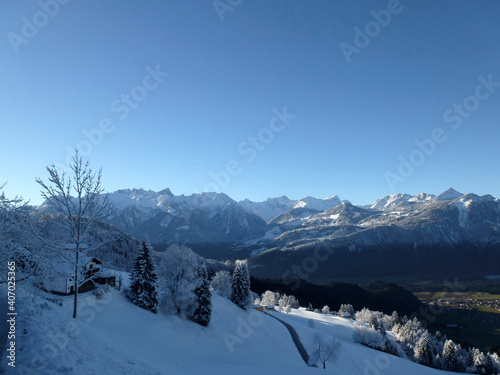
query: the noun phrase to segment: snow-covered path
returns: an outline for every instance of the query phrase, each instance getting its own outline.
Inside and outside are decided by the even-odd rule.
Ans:
[[[275,316],[266,312],[265,313],[265,314],[272,317],[282,323],[288,330],[294,343],[294,344],[299,352],[299,353],[306,364],[309,365],[309,355],[307,351],[301,341],[297,333],[293,327],[289,324],[287,323]]]

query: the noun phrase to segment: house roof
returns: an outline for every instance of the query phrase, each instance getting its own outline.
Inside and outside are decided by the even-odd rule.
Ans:
[[[75,268],[75,263],[73,259],[58,260],[52,263],[50,262],[51,258],[47,259],[46,257],[46,266],[49,266],[49,269],[52,269],[62,276],[69,277],[74,274]],[[97,264],[102,265],[102,262],[98,259],[94,257],[88,256],[80,256],[79,259],[79,265],[82,267],[89,263],[89,262],[93,261]]]

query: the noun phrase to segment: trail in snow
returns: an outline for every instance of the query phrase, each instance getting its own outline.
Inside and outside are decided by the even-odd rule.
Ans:
[[[288,330],[291,335],[293,341],[299,353],[304,361],[308,366],[313,367],[317,367],[316,365],[312,365],[312,366],[309,364],[309,356],[300,339],[297,333],[293,327],[289,324],[278,318],[266,312],[263,312],[267,315],[270,316],[275,319],[282,323]]]

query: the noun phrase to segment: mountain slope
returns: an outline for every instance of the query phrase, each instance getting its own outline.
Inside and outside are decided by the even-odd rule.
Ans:
[[[108,195],[117,208],[110,222],[136,238],[142,238],[146,233],[157,250],[162,250],[172,244],[186,244],[205,257],[219,260],[252,258],[252,263],[262,277],[279,277],[278,269],[285,270],[293,265],[288,262],[303,262],[318,248],[326,248],[338,255],[347,252],[335,261],[362,264],[369,260],[378,266],[383,258],[386,263],[395,264],[393,256],[413,259],[407,267],[402,259],[396,268],[388,269],[382,264],[381,269],[392,272],[439,272],[438,263],[442,270],[452,269],[456,272],[488,272],[499,256],[500,240],[500,200],[488,195],[462,194],[451,188],[437,196],[423,193],[413,196],[406,194],[392,194],[365,206],[356,206],[335,196],[323,200],[310,197],[294,200],[283,197],[269,199],[263,202],[235,201],[225,194],[209,193],[175,196],[168,188],[158,192],[140,189],[119,190]],[[352,267],[338,271],[363,274],[365,266]],[[333,257],[324,264],[336,269]],[[384,256],[372,259],[378,252]],[[284,263],[276,263],[284,258],[288,260]],[[49,210],[46,204],[40,210]]]
[[[81,316],[75,320],[71,318],[70,306],[57,306],[49,302],[33,301],[24,313],[23,326],[28,332],[20,342],[23,348],[17,354],[18,371],[24,374],[133,374],[213,375],[238,374],[317,374],[321,369],[309,367],[303,362],[285,327],[273,318],[256,311],[245,312],[227,300],[215,295],[213,299],[213,314],[211,323],[205,328],[177,317],[150,313],[134,305],[114,289],[105,299],[97,300],[89,293],[81,295]],[[407,360],[382,353],[353,342],[354,323],[344,319],[294,309],[290,315],[274,313],[295,327],[307,349],[311,350],[313,334],[319,332],[341,341],[337,362],[327,364],[327,370],[342,374],[361,374],[386,364],[382,370],[389,375],[416,375],[447,374],[437,370],[421,366]],[[315,328],[309,328],[310,319],[315,320]],[[6,368],[4,356],[2,366]]]

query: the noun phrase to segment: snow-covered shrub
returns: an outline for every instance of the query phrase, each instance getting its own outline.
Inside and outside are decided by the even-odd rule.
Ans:
[[[369,347],[381,350],[385,350],[386,346],[386,340],[380,332],[380,331],[370,328],[364,325],[358,325],[355,329],[353,333],[353,338],[354,342],[360,343]]]

